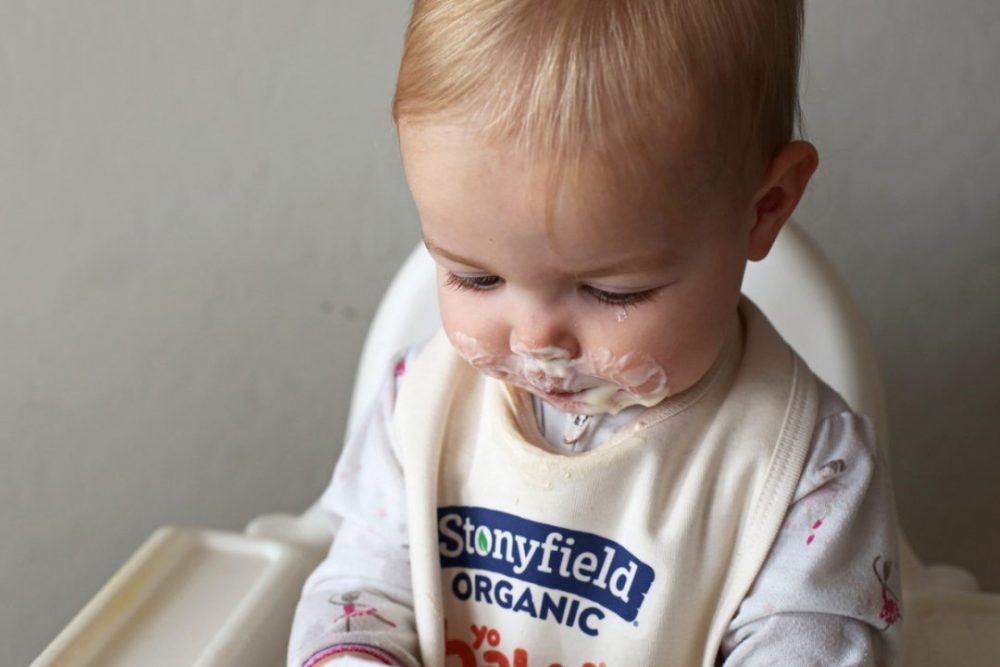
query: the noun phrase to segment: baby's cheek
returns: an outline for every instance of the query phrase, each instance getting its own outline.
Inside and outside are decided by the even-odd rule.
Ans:
[[[453,331],[462,331],[468,334],[473,333],[468,330],[468,325],[467,309],[463,310],[460,297],[451,290],[440,289],[438,295],[439,306],[442,323],[450,338]]]
[[[454,350],[467,359],[482,355],[484,348],[480,343],[474,327],[464,326],[462,321],[454,318],[448,318],[442,317],[442,322],[444,330]]]
[[[481,363],[489,356],[485,348],[479,343],[478,339],[462,330],[454,329],[446,329],[446,332],[453,347],[461,357],[474,364]]]
[[[508,355],[494,350],[478,338],[463,331],[457,330],[446,330],[448,336],[452,346],[459,355],[474,367],[486,374],[501,379],[506,379],[511,373],[507,359]]]
[[[670,387],[669,376],[665,370],[660,367],[647,369],[642,378],[642,381],[633,385],[633,392],[639,396],[662,395],[665,397],[671,393]]]
[[[636,364],[625,370],[621,375],[621,384],[644,403],[657,402],[673,393],[669,376],[666,370],[654,362],[650,361],[645,363]]]
[[[710,343],[709,345],[699,345],[693,344],[682,348],[676,352],[672,352],[670,358],[667,362],[667,368],[670,375],[672,395],[682,392],[697,384],[710,371],[722,351]]]

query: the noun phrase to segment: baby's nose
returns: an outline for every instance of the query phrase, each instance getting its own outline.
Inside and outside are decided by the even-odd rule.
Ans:
[[[522,356],[540,361],[576,358],[580,353],[580,347],[575,334],[575,326],[571,317],[553,300],[546,301],[538,298],[524,298],[513,303],[507,315],[509,330],[509,342],[511,351]]]

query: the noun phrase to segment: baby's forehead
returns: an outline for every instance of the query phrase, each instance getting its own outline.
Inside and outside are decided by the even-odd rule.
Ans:
[[[400,135],[407,175],[426,234],[447,249],[472,248],[473,265],[484,264],[484,258],[500,253],[510,260],[537,250],[546,263],[565,257],[567,266],[587,267],[612,254],[625,262],[655,248],[683,248],[726,216],[719,213],[722,199],[713,192],[697,151],[681,155],[664,150],[657,160],[648,160],[646,169],[624,169],[618,156],[581,153],[576,160],[562,161],[517,149],[515,144],[488,138],[466,126],[437,124],[401,124]]]
[[[450,115],[441,117],[400,122],[400,134],[405,158],[408,152],[431,151],[436,153],[435,170],[443,158],[452,163],[487,164],[490,170],[523,173],[525,181],[536,189],[545,191],[547,199],[566,192],[575,197],[595,197],[620,209],[655,206],[689,207],[700,205],[723,185],[715,154],[700,140],[701,130],[692,124],[677,124],[650,129],[648,134],[639,141],[620,143],[596,137],[585,143],[568,141],[560,144],[534,144],[520,136],[496,133],[477,124],[474,118],[461,115]]]
[[[711,166],[691,156],[678,156],[644,164],[627,169],[596,165],[555,175],[550,179],[543,196],[552,205],[557,202],[571,211],[565,218],[567,232],[582,233],[586,230],[600,229],[603,233],[642,235],[645,231],[659,234],[676,226],[692,227],[726,215],[732,198],[727,184],[714,181]]]

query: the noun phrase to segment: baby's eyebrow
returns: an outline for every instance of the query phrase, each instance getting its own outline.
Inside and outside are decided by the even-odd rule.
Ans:
[[[422,237],[422,242],[430,253],[442,256],[455,262],[463,264],[467,266],[478,266],[478,264],[471,260],[463,258],[448,251],[435,244],[431,241],[424,237]]]
[[[580,272],[574,275],[581,279],[628,273],[642,273],[656,270],[675,263],[682,259],[681,255],[675,252],[667,252],[656,255],[636,259],[634,258],[626,259],[601,267]]]
[[[684,258],[680,253],[673,251],[666,251],[656,255],[651,255],[640,258],[627,258],[601,267],[589,269],[572,274],[578,279],[585,279],[620,274],[635,274],[656,271],[679,261]],[[442,256],[452,261],[471,267],[478,267],[489,270],[478,262],[459,256],[437,245],[423,236],[422,241],[430,254]]]

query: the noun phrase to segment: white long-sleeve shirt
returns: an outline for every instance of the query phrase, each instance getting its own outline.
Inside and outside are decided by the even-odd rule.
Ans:
[[[719,660],[724,667],[776,665],[890,665],[898,642],[900,593],[892,500],[888,469],[869,419],[852,411],[838,394],[821,382],[818,418],[810,452],[784,525],[760,573],[729,627]],[[362,657],[370,663],[418,665],[411,592],[403,473],[391,426],[398,386],[418,350],[410,349],[393,360],[390,372],[360,429],[349,438],[321,502],[335,535],[328,557],[316,569],[305,583],[293,625],[288,656],[288,667],[312,666],[329,659],[345,667]],[[631,421],[641,409],[627,410],[594,423],[573,446],[562,443],[565,414],[539,400],[535,406],[540,428],[555,451],[597,449],[614,431]]]

